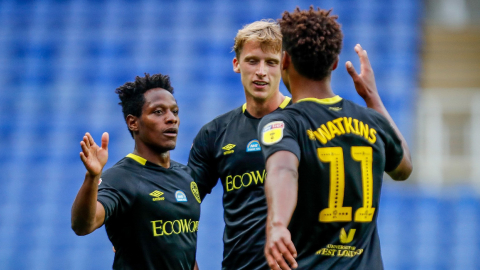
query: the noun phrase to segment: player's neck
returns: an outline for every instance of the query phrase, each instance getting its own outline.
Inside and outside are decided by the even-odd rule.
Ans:
[[[273,96],[264,100],[259,100],[254,98],[250,96],[246,96],[246,109],[250,115],[256,118],[261,118],[277,109],[284,100],[285,96],[278,91],[277,90]]]
[[[290,76],[290,88],[292,96],[292,102],[295,103],[299,100],[306,98],[315,98],[319,99],[330,98],[336,96],[332,90],[330,80],[331,82],[331,76],[329,76],[320,81],[311,80],[304,77],[300,75],[296,76]]]
[[[137,155],[145,159],[150,162],[165,168],[169,168],[170,166],[170,151],[158,151],[142,143],[137,143],[136,141],[135,146],[135,148],[133,152],[133,154]]]

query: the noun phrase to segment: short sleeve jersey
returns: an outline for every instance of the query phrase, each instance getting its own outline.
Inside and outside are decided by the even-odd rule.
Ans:
[[[265,165],[257,135],[257,129],[260,119],[251,116],[244,105],[216,118],[202,127],[195,139],[190,153],[188,165],[192,170],[194,179],[198,186],[202,199],[208,194],[217,183],[219,178],[223,186],[223,201],[225,226],[224,237],[224,258],[222,264],[222,269],[237,270],[246,270],[269,269],[263,254],[265,239],[265,228],[267,209],[264,191]],[[277,110],[281,110],[289,104],[291,99],[287,97]]]
[[[336,96],[328,99],[318,99],[310,98],[301,100],[282,111],[273,113],[263,118],[259,126],[259,134],[265,159],[278,151],[289,151],[296,155],[299,161],[298,174],[298,201],[289,226],[293,242],[297,249],[299,269],[383,269],[378,232],[376,223],[379,209],[380,190],[384,171],[390,171],[396,168],[403,157],[403,149],[400,141],[390,124],[383,116],[373,110],[360,106]]]
[[[136,155],[130,154],[102,174],[99,186],[97,200],[105,207],[105,226],[107,234],[116,251],[113,265],[113,269],[171,269],[192,270],[195,265],[197,230],[200,212],[200,199],[196,185],[193,180],[187,167],[172,160],[169,168],[162,167],[148,161]]]

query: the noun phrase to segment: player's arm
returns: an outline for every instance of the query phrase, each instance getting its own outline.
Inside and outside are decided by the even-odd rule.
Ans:
[[[218,181],[217,167],[213,156],[214,147],[213,142],[215,138],[215,134],[204,125],[195,138],[190,151],[187,165],[191,171],[191,175],[198,187],[202,202],[206,195],[210,193]]]
[[[385,107],[379,95],[375,82],[374,73],[368,58],[367,52],[357,43],[355,50],[360,59],[361,68],[361,73],[358,74],[350,61],[347,61],[346,66],[348,72],[352,78],[357,92],[366,102],[367,107],[373,109],[385,117],[388,121],[401,141],[403,152],[403,157],[399,165],[394,170],[387,172],[393,180],[406,180],[410,175],[413,169],[409,148],[406,141]]]
[[[265,190],[268,208],[266,231],[266,236],[265,255],[270,268],[274,270],[279,269],[287,270],[291,269],[286,262],[288,262],[292,268],[297,268],[297,264],[295,260],[297,253],[292,241],[291,240],[291,235],[287,227],[295,209],[297,201],[298,181],[298,166],[299,162],[297,156],[291,152],[287,151],[278,151],[270,156],[266,162],[267,177],[265,183]]]
[[[105,211],[103,205],[97,201],[98,183],[103,169],[108,159],[108,133],[105,132],[102,136],[101,142],[101,147],[97,146],[89,133],[86,133],[81,142],[80,142],[82,150],[80,153],[80,157],[87,171],[84,181],[76,197],[72,206],[71,219],[71,224],[72,228],[77,235],[86,235],[101,227],[104,222],[105,216]]]
[[[199,270],[199,268],[196,260],[195,263],[194,270]]]

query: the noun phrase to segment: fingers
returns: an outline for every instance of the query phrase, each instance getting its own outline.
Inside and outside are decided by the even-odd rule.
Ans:
[[[293,243],[294,242],[289,241],[291,242],[286,243],[286,246],[291,254],[292,254],[293,258],[296,258],[297,256],[297,252],[295,247]]]
[[[87,158],[83,152],[80,152],[80,157],[83,163],[86,163],[87,162]]]
[[[291,252],[289,248],[288,248],[282,243],[278,244],[277,245],[277,246],[280,252],[283,257],[288,263],[292,268],[297,268],[297,264],[295,259],[293,258],[296,257],[296,251],[294,251],[294,253]],[[294,248],[293,248],[294,250],[296,249]],[[292,245],[293,247],[293,244]],[[283,270],[283,267],[282,268]]]
[[[275,270],[291,270],[290,266],[295,269],[298,265],[295,259],[297,255],[296,250],[294,246],[291,242],[285,245],[284,242],[278,242],[269,248],[266,248],[265,253],[266,259],[270,269]]]
[[[80,142],[80,143],[82,150],[82,155],[83,153],[85,157],[88,157],[90,153],[90,150],[85,141],[85,138],[84,140]]]
[[[276,246],[272,248],[271,247],[270,252],[274,260],[274,266],[273,268],[270,264],[271,269],[278,269],[287,270],[291,270],[289,266],[287,264],[281,253],[282,252],[279,252]]]
[[[86,133],[83,138],[83,141],[88,149],[89,148],[91,147],[90,141],[87,135],[89,135],[89,133]]]
[[[101,148],[105,150],[108,150],[109,134],[106,132],[105,131],[102,135],[101,142]]]
[[[82,161],[84,161],[89,157],[90,153],[90,149],[92,145],[91,135],[87,132],[84,136],[82,141],[80,143],[82,149],[81,156]]]
[[[291,269],[287,264],[285,260],[285,259],[280,251],[276,248],[274,249],[272,249],[272,254],[278,265],[282,270],[291,270]]]
[[[355,51],[358,55],[363,49],[360,44],[356,44],[354,48]]]
[[[353,64],[349,61],[346,62],[346,67],[347,71],[354,81],[356,81],[357,80],[359,76],[354,67],[353,68]]]
[[[89,141],[90,145],[91,146],[95,145],[95,143],[92,136],[91,137],[90,133],[87,132],[86,135]]]
[[[298,266],[297,262],[296,262],[295,258],[297,255],[295,247],[294,248],[293,243],[289,242],[289,244],[285,244],[285,241],[275,243],[275,247],[271,248],[271,253],[273,257],[278,265],[282,270],[291,270],[290,266],[293,268],[297,268]],[[290,251],[293,250],[293,252]]]
[[[265,254],[267,262],[270,268],[270,269],[275,270],[281,270],[273,257],[268,253]]]
[[[359,56],[361,67],[361,69],[366,68],[370,68],[371,66],[367,53],[367,51],[362,48],[360,44],[357,44],[354,49],[358,56]]]

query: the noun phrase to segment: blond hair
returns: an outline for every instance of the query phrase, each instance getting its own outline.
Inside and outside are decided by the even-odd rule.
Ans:
[[[244,45],[247,41],[254,40],[260,42],[260,46],[263,52],[272,52],[277,53],[281,52],[282,46],[282,36],[281,32],[280,27],[273,19],[263,19],[246,25],[241,29],[238,32],[234,39],[234,43],[233,50],[235,53],[238,60]]]

